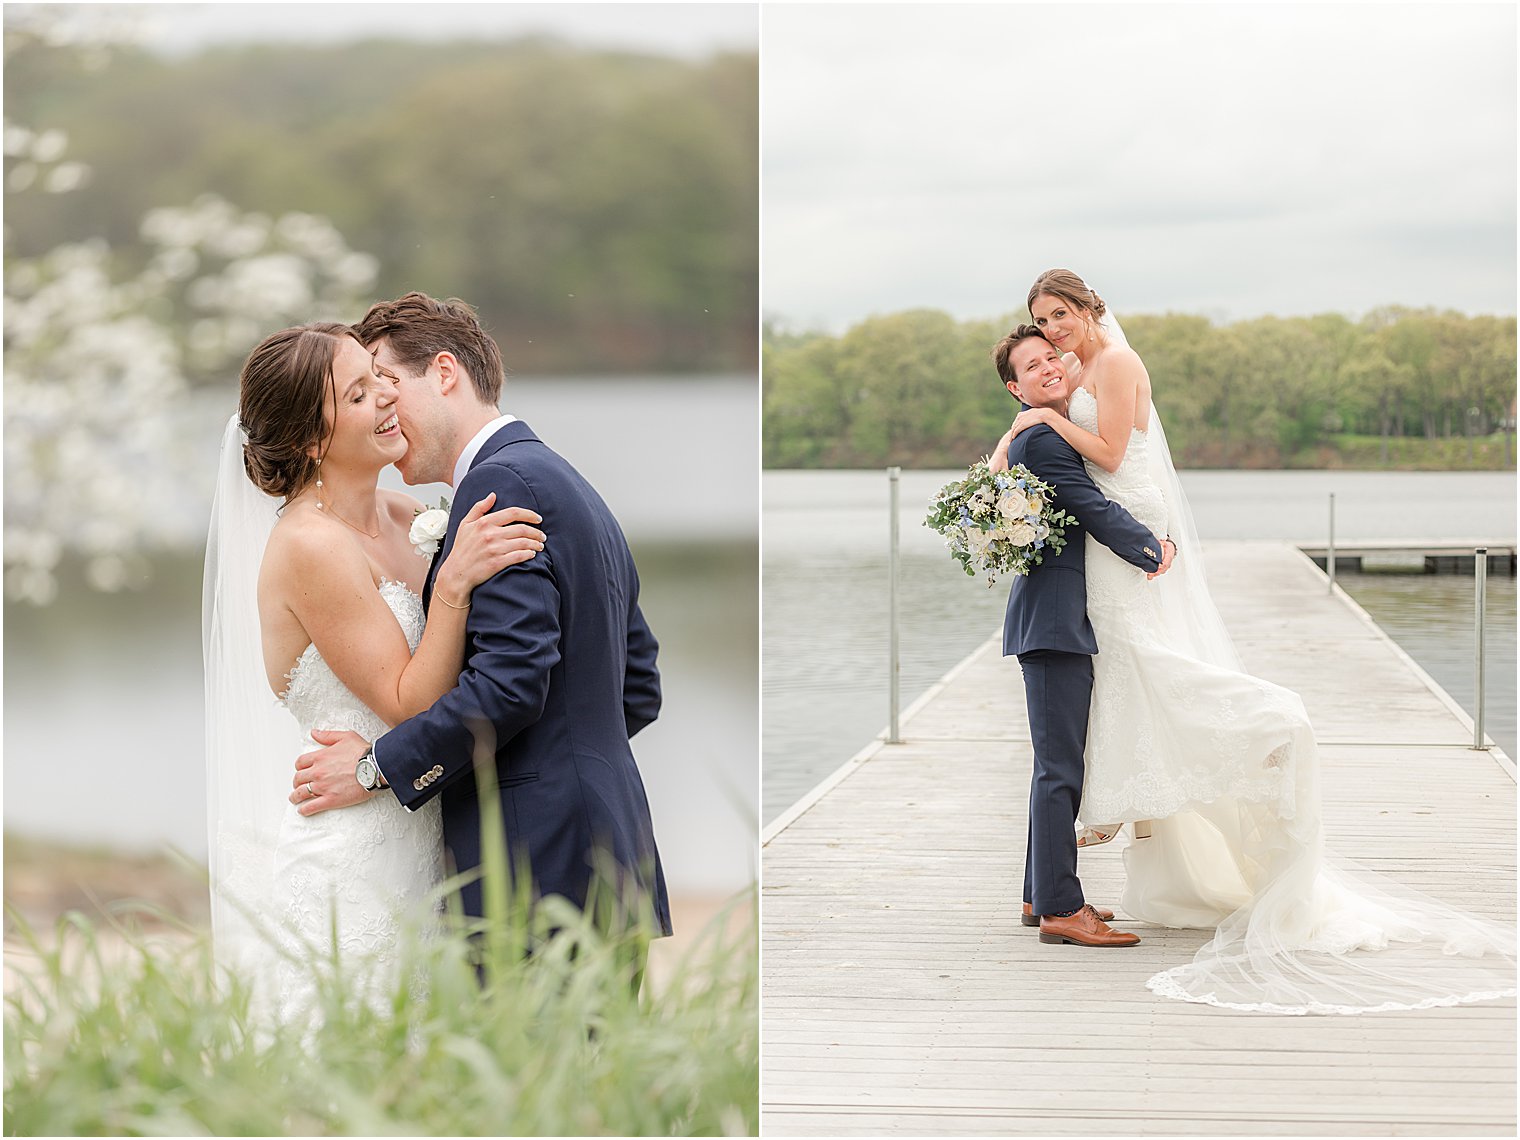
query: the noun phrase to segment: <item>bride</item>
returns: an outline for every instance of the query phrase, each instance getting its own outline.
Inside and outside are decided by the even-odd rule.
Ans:
[[[1107,497],[1180,547],[1175,569],[1154,582],[1089,537],[1087,541],[1087,611],[1097,642],[1082,804],[1083,846],[1109,841],[1128,822],[1137,837],[1125,848],[1126,887],[1120,904],[1130,916],[1164,926],[1215,928],[1215,934],[1190,963],[1151,977],[1148,987],[1164,996],[1238,1009],[1285,1013],[1348,1013],[1445,1005],[1515,994],[1514,931],[1469,916],[1390,881],[1330,860],[1322,846],[1318,745],[1298,694],[1244,673],[1206,587],[1197,538],[1151,398],[1151,379],[1101,299],[1072,271],[1054,268],[1038,277],[1027,298],[1034,324],[1065,358],[1075,383],[1065,417],[1048,408],[1024,410],[993,454],[993,469],[1006,467],[1010,439],[1036,423],[1046,423],[1083,456],[1090,476]]]
[[[204,619],[213,936],[217,960],[255,985],[255,996],[288,1023],[314,1010],[320,970],[335,961],[377,1005],[387,1002],[405,930],[427,919],[444,874],[438,801],[410,815],[391,794],[375,795],[351,808],[303,816],[290,801],[292,759],[321,731],[353,730],[372,740],[389,726],[425,709],[455,685],[463,662],[466,614],[475,585],[544,548],[538,514],[514,507],[488,514],[494,495],[474,505],[436,578],[430,614],[425,622],[420,592],[430,562],[408,540],[418,503],[405,494],[377,488],[379,472],[408,450],[393,410],[397,395],[347,325],[318,322],[277,332],[254,349],[242,371],[239,410],[227,425],[208,547]]]

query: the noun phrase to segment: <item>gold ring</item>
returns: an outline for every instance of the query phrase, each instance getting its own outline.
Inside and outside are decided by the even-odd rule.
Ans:
[[[306,786],[308,798],[316,798],[317,794],[314,789],[313,782],[308,782]]]

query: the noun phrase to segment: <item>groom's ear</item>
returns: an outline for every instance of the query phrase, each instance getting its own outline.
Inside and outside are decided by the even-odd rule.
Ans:
[[[438,372],[441,395],[448,395],[460,381],[463,375],[456,357],[451,352],[441,351],[434,358],[433,363]]]
[[[1015,381],[1005,381],[1005,386],[1008,391],[1015,399],[1022,401]]]

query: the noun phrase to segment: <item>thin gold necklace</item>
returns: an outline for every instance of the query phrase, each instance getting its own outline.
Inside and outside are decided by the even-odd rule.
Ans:
[[[316,506],[319,511],[325,511],[357,532],[371,539],[377,539],[381,536],[379,530],[372,534],[362,529],[350,522],[335,510],[323,505],[320,496],[323,483],[319,476],[316,482]]]

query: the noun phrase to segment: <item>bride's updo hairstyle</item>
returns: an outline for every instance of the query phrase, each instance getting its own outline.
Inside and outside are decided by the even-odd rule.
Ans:
[[[319,461],[307,453],[313,445],[321,445],[329,435],[324,406],[327,390],[334,387],[333,366],[338,349],[344,338],[357,340],[350,325],[322,321],[278,331],[256,347],[245,362],[240,377],[239,419],[249,439],[244,448],[244,466],[250,480],[264,493],[289,500],[316,479]]]
[[[1028,294],[1025,306],[1031,308],[1035,300],[1041,295],[1049,295],[1059,298],[1077,310],[1091,313],[1094,320],[1101,320],[1106,312],[1106,304],[1077,274],[1067,269],[1058,269],[1047,270],[1038,276]]]

